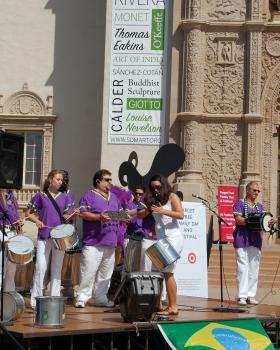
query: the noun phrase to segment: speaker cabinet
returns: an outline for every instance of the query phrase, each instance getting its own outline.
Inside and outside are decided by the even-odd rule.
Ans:
[[[126,274],[114,296],[114,301],[118,300],[120,308],[120,312],[124,320],[128,322],[141,321],[149,321],[152,317],[155,308],[158,304],[161,293],[163,278],[163,274],[155,272],[133,272]]]
[[[0,133],[0,188],[7,189],[22,189],[23,164],[23,157],[24,141],[24,137],[20,135],[11,134],[5,133]]]

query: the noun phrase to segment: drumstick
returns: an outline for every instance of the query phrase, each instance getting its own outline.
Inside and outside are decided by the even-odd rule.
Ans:
[[[66,224],[76,213],[74,211],[73,213],[69,215],[69,217],[65,220]],[[73,211],[77,210],[80,210],[82,208],[90,208],[90,206],[82,206],[84,205],[80,206]]]

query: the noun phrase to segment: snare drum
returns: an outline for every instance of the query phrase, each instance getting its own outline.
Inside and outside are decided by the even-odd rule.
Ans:
[[[7,322],[12,321],[17,319],[24,313],[25,309],[25,304],[24,299],[19,293],[15,292],[4,292],[3,295],[3,320]],[[0,301],[0,306],[1,304],[1,299]]]
[[[270,227],[268,224],[271,218],[273,217],[271,213],[267,212],[263,212],[265,213],[252,213],[248,214],[248,219],[247,217],[246,222],[247,228],[251,231],[261,231],[268,232],[270,231]]]
[[[36,309],[35,326],[45,328],[59,328],[64,327],[65,311],[65,302],[67,299],[66,297],[54,296],[44,296],[40,297],[36,297]]]
[[[57,249],[64,251],[71,249],[76,246],[79,242],[79,238],[74,226],[75,225],[69,224],[61,224],[52,229],[50,234],[52,238]]]
[[[34,254],[34,246],[33,241],[29,238],[25,236],[21,235],[16,235],[18,236],[13,237],[8,241],[7,248],[7,252],[8,258],[12,263],[17,264],[23,265],[27,264],[33,260]]]
[[[149,257],[158,270],[161,270],[165,268],[173,263],[181,257],[172,245],[168,240],[167,238],[163,238],[159,240],[145,251],[145,252]]]

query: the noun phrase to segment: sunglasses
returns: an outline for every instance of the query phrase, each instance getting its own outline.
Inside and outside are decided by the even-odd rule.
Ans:
[[[260,190],[254,189],[251,190],[256,193],[260,193]]]
[[[103,178],[101,179],[107,182],[111,182],[113,180],[110,178]]]
[[[160,185],[156,185],[151,188],[156,189],[158,190],[161,189],[162,186]]]
[[[144,195],[144,193],[136,192],[135,191],[135,195],[139,195],[140,196]]]

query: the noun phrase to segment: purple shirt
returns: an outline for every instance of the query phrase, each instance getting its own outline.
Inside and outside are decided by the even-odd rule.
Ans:
[[[100,222],[102,221],[91,221],[83,219],[83,245],[89,246],[112,247],[117,247],[117,239],[119,227],[118,221]],[[83,195],[80,201],[80,212],[88,212],[98,214],[100,214],[104,211],[108,210],[113,211],[117,211],[121,209],[121,205],[117,197],[113,193],[109,192],[107,199],[100,194],[94,190],[90,190]]]
[[[42,228],[38,230],[38,240],[45,240],[49,238],[51,230],[62,223],[58,213],[54,206],[48,197],[44,192],[37,192],[33,197],[27,207],[32,210],[36,211],[40,221],[44,223],[47,227]],[[61,192],[57,192],[59,193],[54,198],[60,210],[62,216],[65,212],[69,214],[69,203],[68,198],[66,194]]]
[[[261,249],[262,245],[262,231],[251,231],[245,226],[237,225],[234,230],[233,235],[234,240],[233,244],[235,248],[246,248],[250,246],[257,247],[255,248]],[[233,207],[233,216],[240,216],[245,217],[244,204],[244,200],[238,200]],[[253,213],[260,213],[264,212],[264,207],[261,203],[256,203],[255,207],[248,206],[248,214]]]
[[[63,192],[67,195],[68,199],[68,214],[71,214],[75,209],[75,197],[73,192],[69,189],[65,192]]]
[[[6,212],[8,218],[5,219],[4,225],[10,225],[19,219],[18,208],[18,207],[13,196],[12,192],[9,191],[4,193],[5,199],[4,201],[1,195],[0,198],[0,225],[3,225],[3,218],[4,214],[2,210]]]
[[[148,235],[149,233],[154,231],[154,224],[155,222],[153,217],[152,214],[147,215],[146,217],[142,219],[138,217],[137,213],[136,213],[128,224],[126,232],[127,234],[132,233],[137,233],[142,234],[144,238],[150,238]],[[126,209],[132,210],[137,208],[139,204],[134,202],[135,201],[132,201],[127,204]]]

